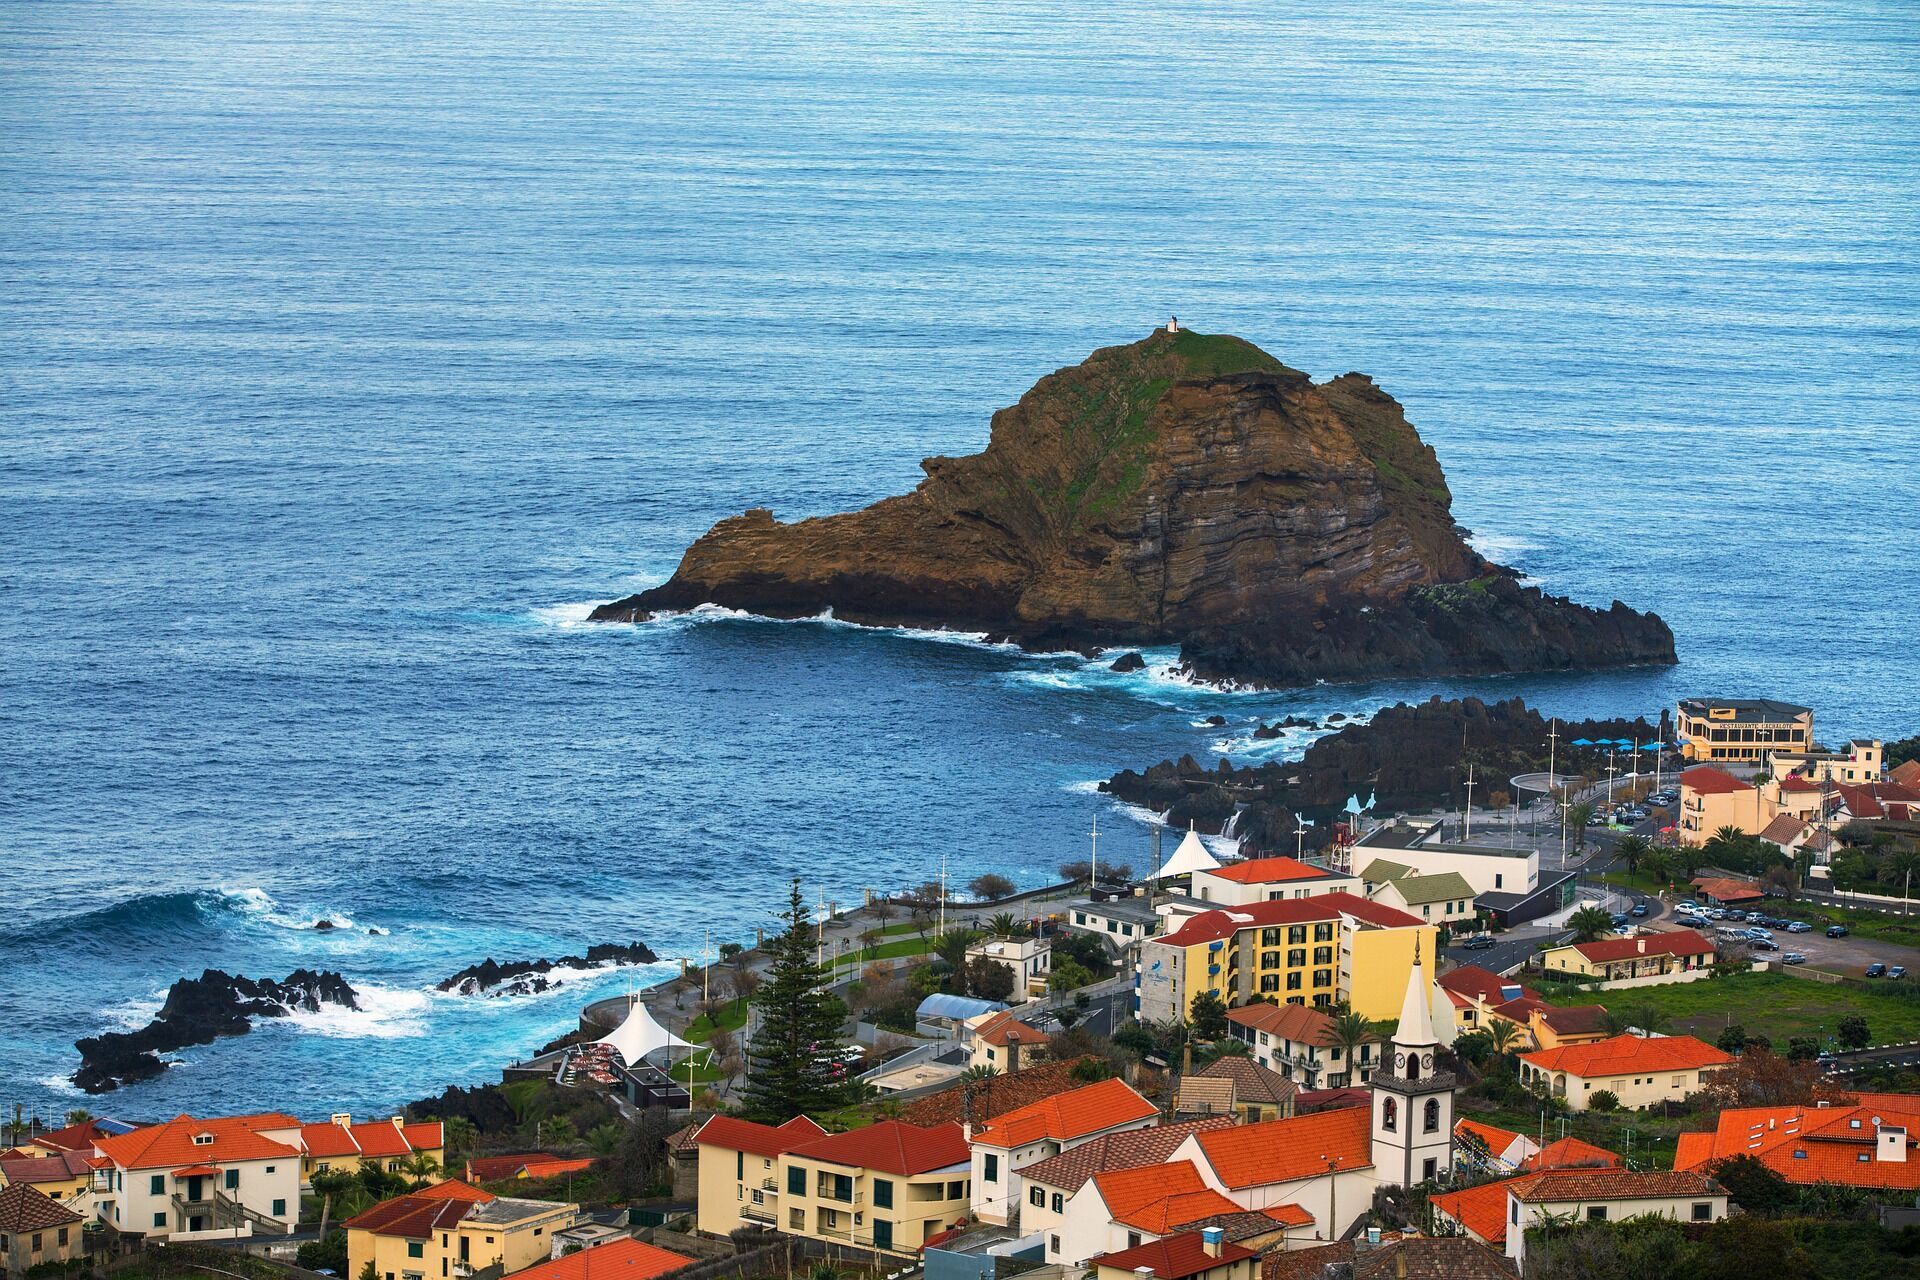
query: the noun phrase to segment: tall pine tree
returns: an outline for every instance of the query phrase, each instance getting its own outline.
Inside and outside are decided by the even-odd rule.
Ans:
[[[761,1018],[749,1046],[750,1074],[741,1092],[742,1109],[749,1118],[776,1125],[801,1114],[823,1115],[857,1100],[860,1089],[850,1069],[825,1061],[839,1046],[846,1005],[827,991],[828,970],[815,962],[815,930],[796,878],[792,883],[789,907],[776,915],[786,927],[765,945],[771,962],[754,1000]]]

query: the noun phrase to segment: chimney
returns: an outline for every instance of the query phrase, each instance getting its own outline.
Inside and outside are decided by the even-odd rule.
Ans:
[[[1007,1038],[1007,1073],[1012,1074],[1018,1071],[1020,1067],[1020,1034],[1018,1030],[1009,1030]]]
[[[1210,1226],[1203,1229],[1201,1233],[1203,1250],[1210,1257],[1216,1258],[1220,1256],[1224,1235],[1223,1228]]]
[[[330,1116],[330,1122],[335,1125],[343,1127],[350,1127],[352,1122],[350,1114],[344,1113],[335,1113]]]
[[[403,1115],[394,1115],[391,1119],[392,1126],[398,1131],[404,1131],[405,1121]]]
[[[1637,950],[1639,954],[1644,954],[1646,950],[1646,940],[1645,936],[1640,936],[1637,940]]]
[[[1877,1129],[1875,1160],[1881,1162],[1905,1163],[1907,1158],[1906,1145],[1906,1131],[1904,1127],[1882,1126]]]

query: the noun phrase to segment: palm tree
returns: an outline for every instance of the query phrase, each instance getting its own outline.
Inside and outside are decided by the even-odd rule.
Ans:
[[[1587,801],[1568,806],[1563,812],[1563,823],[1572,839],[1576,854],[1584,850],[1587,837],[1587,823],[1593,812],[1593,805]]]
[[[1575,910],[1566,922],[1579,942],[1590,942],[1611,932],[1613,928],[1611,914],[1598,905],[1587,905]]]
[[[618,1149],[623,1136],[623,1130],[621,1126],[610,1121],[597,1126],[588,1132],[586,1139],[588,1145],[599,1157],[609,1157]]]
[[[1356,1062],[1361,1046],[1375,1037],[1371,1022],[1364,1016],[1350,1010],[1334,1014],[1327,1025],[1327,1045],[1343,1050],[1343,1059],[1346,1064],[1347,1084],[1359,1085]]]
[[[1630,874],[1638,871],[1653,848],[1650,841],[1643,837],[1632,835],[1628,835],[1616,840],[1613,847],[1615,856],[1624,863]]]
[[[343,1197],[356,1186],[354,1179],[342,1171],[330,1170],[316,1170],[310,1177],[311,1190],[321,1197],[322,1203],[318,1239],[325,1242],[332,1208],[335,1197]]]
[[[558,1148],[572,1145],[577,1139],[577,1133],[571,1120],[563,1116],[548,1117],[540,1123],[537,1130],[538,1142],[546,1148]]]
[[[1025,931],[1022,925],[1010,912],[1001,911],[994,914],[987,922],[987,929],[990,934],[997,937],[1010,938]]]
[[[998,1069],[991,1065],[982,1064],[967,1067],[960,1075],[960,1079],[964,1082],[976,1082],[989,1079],[999,1074]]]
[[[402,1165],[406,1173],[416,1181],[416,1189],[425,1185],[433,1176],[441,1171],[441,1163],[425,1151],[414,1151]]]
[[[1496,1061],[1504,1061],[1505,1057],[1516,1050],[1521,1042],[1521,1034],[1516,1024],[1504,1018],[1489,1018],[1485,1028],[1490,1046]]]
[[[478,1135],[475,1125],[464,1116],[452,1116],[442,1121],[444,1148],[449,1166],[453,1163],[456,1153],[463,1155],[471,1151]]]
[[[1675,867],[1674,859],[1669,853],[1656,847],[1648,850],[1640,859],[1640,868],[1657,881],[1670,884],[1673,878]]]
[[[66,1111],[65,1122],[69,1127],[84,1124],[94,1119],[93,1113],[83,1108],[78,1108]]]
[[[966,962],[966,952],[980,937],[973,929],[955,928],[943,933],[934,941],[933,950],[940,959],[946,962],[953,972],[960,973]]]
[[[1650,1034],[1662,1034],[1670,1021],[1668,1016],[1652,1004],[1642,1004],[1607,1010],[1605,1021],[1611,1035],[1625,1034],[1632,1027]]]

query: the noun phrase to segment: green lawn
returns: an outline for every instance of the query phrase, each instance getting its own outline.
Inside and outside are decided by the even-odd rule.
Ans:
[[[1896,984],[1850,981],[1828,984],[1778,973],[1751,972],[1712,978],[1705,981],[1611,991],[1561,991],[1543,984],[1542,997],[1556,1004],[1603,1003],[1616,1010],[1649,1005],[1669,1019],[1671,1031],[1692,1034],[1711,1043],[1731,1021],[1768,1037],[1781,1049],[1792,1035],[1830,1036],[1841,1018],[1854,1013],[1866,1018],[1874,1044],[1920,1040],[1920,990],[1910,997]]]
[[[715,1020],[702,1015],[695,1018],[681,1034],[684,1039],[696,1043],[704,1043],[718,1030],[738,1031],[747,1022],[748,1006],[745,1000],[737,999],[728,1003]]]
[[[1677,1135],[1684,1130],[1706,1127],[1700,1119],[1669,1119],[1637,1112],[1602,1113],[1584,1112],[1558,1115],[1548,1112],[1545,1117],[1544,1136],[1549,1143],[1563,1136],[1575,1137],[1629,1158],[1634,1168],[1672,1168]],[[1542,1108],[1522,1109],[1503,1107],[1481,1109],[1465,1098],[1456,1109],[1456,1118],[1467,1118],[1525,1134],[1538,1141],[1542,1132]]]

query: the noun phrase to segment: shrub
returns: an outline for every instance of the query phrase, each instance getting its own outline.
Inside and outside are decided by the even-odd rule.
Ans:
[[[1604,1089],[1594,1092],[1589,1101],[1589,1109],[1603,1113],[1610,1113],[1618,1110],[1620,1103],[1618,1097],[1613,1091]]]

